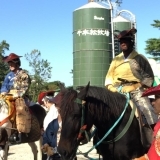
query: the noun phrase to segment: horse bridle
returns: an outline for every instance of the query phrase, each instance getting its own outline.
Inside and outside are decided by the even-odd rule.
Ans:
[[[101,142],[106,143],[112,143],[117,141],[126,133],[130,126],[132,122],[136,108],[135,105],[133,108],[131,112],[131,114],[127,123],[119,135],[112,140],[103,142],[103,138],[104,140],[111,132],[114,128],[119,122],[123,116],[128,106],[129,102],[129,97],[128,95],[124,95],[126,96],[126,103],[124,109],[122,113],[118,119],[115,123],[108,131],[100,141],[101,144]],[[92,137],[90,137],[87,131],[87,125],[84,124],[84,119],[85,105],[84,105],[85,103],[86,102],[80,99],[76,98],[75,102],[82,105],[82,111],[81,126],[79,134],[77,139],[80,140],[80,138],[84,137],[82,136],[82,132],[83,134],[85,131],[85,135],[88,142],[89,142]]]
[[[85,111],[85,103],[87,102],[78,98],[77,97],[75,101],[78,105],[79,103],[82,107],[82,113],[81,122],[81,126],[77,139],[77,141],[81,142],[85,137],[88,143],[89,142],[91,138],[90,134],[89,133],[91,132],[87,131],[87,125],[85,123],[85,117],[84,119]],[[84,138],[83,134],[84,132],[85,136]]]

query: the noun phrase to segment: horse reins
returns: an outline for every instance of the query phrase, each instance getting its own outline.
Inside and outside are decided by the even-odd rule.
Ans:
[[[87,129],[87,126],[84,121],[86,121],[84,119],[85,109],[85,105],[84,105],[86,102],[77,98],[76,98],[75,102],[82,105],[82,115],[81,122],[81,126],[77,139],[79,141],[83,138],[82,134],[85,133],[85,136],[87,140],[87,142],[89,142],[91,138],[88,133],[86,129]]]
[[[103,142],[105,138],[109,135],[119,122],[122,118],[123,117],[126,110],[128,106],[130,98],[129,99],[129,95],[125,95],[126,97],[126,103],[124,109],[122,113],[118,119],[114,124],[107,132],[91,149],[84,153],[81,152],[80,154],[82,154],[86,157],[90,159],[93,159],[89,157],[88,154],[90,152],[94,149],[101,143]],[[82,133],[85,133],[85,135],[87,139],[88,143],[92,137],[89,138],[88,134],[86,130],[87,129],[87,125],[84,125],[84,117],[85,107],[84,105],[85,103],[86,102],[80,99],[76,98],[75,102],[82,105],[82,111],[81,126],[79,134],[77,140],[81,139],[82,137]],[[105,142],[108,143],[112,143],[119,140],[119,139],[123,137],[122,136],[126,133],[130,126],[134,117],[135,108],[133,108],[128,122],[127,123],[125,127],[117,137],[116,137],[112,140]],[[92,131],[95,132],[95,131],[96,130]]]

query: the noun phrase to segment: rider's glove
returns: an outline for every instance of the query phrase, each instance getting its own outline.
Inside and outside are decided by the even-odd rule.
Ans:
[[[57,148],[54,148],[49,146],[47,149],[47,155],[50,156],[56,153],[57,153]]]
[[[135,83],[137,84],[133,84],[129,86],[123,86],[121,90],[122,93],[128,93],[135,90],[140,87],[143,86],[139,83]]]
[[[117,90],[114,86],[110,84],[110,85],[107,86],[108,90],[112,91],[113,92],[117,92]]]
[[[45,154],[46,154],[49,146],[47,143],[45,144],[41,147],[42,152]]]

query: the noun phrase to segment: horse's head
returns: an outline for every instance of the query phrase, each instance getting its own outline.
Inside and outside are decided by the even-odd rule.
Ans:
[[[82,105],[83,107],[82,100],[86,99],[85,98],[89,87],[89,83],[87,86],[78,93],[74,90],[64,90],[60,93],[64,96],[62,96],[62,100],[60,106],[60,113],[62,120],[62,126],[61,135],[58,147],[58,150],[64,160],[70,160],[74,158],[76,154],[77,148],[81,140],[81,139],[79,136],[81,126],[82,116]]]

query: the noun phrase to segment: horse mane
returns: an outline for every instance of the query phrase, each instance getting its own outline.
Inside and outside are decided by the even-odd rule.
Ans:
[[[104,88],[95,86],[90,86],[89,89],[86,99],[87,104],[85,105],[88,106],[88,110],[91,114],[91,115],[95,116],[99,119],[103,119],[102,120],[106,119],[110,119],[112,117],[110,116],[118,117],[121,113],[125,106],[126,102],[126,98],[125,96],[121,94],[116,92],[112,92]]]
[[[75,99],[77,98],[77,91],[72,89],[68,89],[66,90],[61,92],[62,97],[63,97],[61,102],[60,103],[61,108],[60,106],[59,110],[61,115],[61,117],[65,119],[65,116],[67,116],[67,112],[72,113],[73,111],[73,107],[74,103],[73,105]]]
[[[123,109],[126,103],[126,99],[125,96],[119,93],[115,92],[115,93],[108,90],[104,88],[95,86],[90,86],[86,97],[85,99],[86,103],[85,106],[87,106],[90,113],[95,116],[99,119],[107,119],[111,118],[111,114],[112,115],[115,117],[119,116]],[[61,92],[63,99],[62,97],[60,112],[61,116],[65,118],[66,115],[67,117],[67,112],[71,114],[73,111],[74,102],[77,97],[77,91],[72,89],[69,89]],[[83,89],[82,87],[80,90]]]

